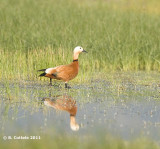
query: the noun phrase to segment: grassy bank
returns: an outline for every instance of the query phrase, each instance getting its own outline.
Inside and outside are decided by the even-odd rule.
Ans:
[[[0,5],[0,78],[14,79],[17,78],[31,79],[36,78],[37,74],[36,70],[39,69],[68,63],[72,61],[72,51],[75,46],[80,45],[84,47],[89,53],[86,55],[84,54],[80,56],[81,71],[77,80],[81,80],[84,76],[84,74],[89,76],[91,73],[121,70],[126,71],[145,70],[149,71],[153,70],[158,71],[160,70],[160,52],[159,54],[160,46],[159,42],[160,28],[160,21],[159,17],[160,13],[160,3],[158,0],[134,1],[129,1],[125,0],[119,1],[96,1],[84,0],[80,2],[75,0],[62,1],[54,0],[50,0],[46,1],[42,0],[1,0]]]
[[[60,136],[58,137],[54,137],[50,138],[46,137],[41,137],[41,140],[12,140],[0,141],[1,143],[1,148],[7,148],[5,149],[14,148],[31,148],[29,149],[36,148],[42,149],[45,148],[49,148],[60,149],[64,148],[68,149],[80,149],[82,148],[87,149],[91,148],[95,149],[99,148],[100,149],[124,149],[136,149],[134,148],[143,149],[158,149],[159,147],[157,144],[147,139],[143,139],[141,138],[131,141],[123,141],[120,139],[115,138],[110,136],[103,137],[99,136],[101,137],[98,139],[93,137],[85,138],[85,140],[80,140],[76,137]]]

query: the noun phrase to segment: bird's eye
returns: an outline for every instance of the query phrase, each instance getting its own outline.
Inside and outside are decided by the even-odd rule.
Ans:
[[[81,49],[81,48],[80,47],[80,49]]]

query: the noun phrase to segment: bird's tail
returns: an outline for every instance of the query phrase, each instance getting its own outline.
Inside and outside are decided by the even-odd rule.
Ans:
[[[45,71],[47,69],[42,69],[40,70],[36,70],[39,71]]]
[[[44,73],[40,74],[39,77],[44,76],[46,75],[45,71]]]

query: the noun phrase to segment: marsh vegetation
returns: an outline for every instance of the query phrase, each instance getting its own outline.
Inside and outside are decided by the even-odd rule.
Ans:
[[[160,111],[159,80],[160,76],[159,72],[160,68],[160,44],[159,40],[160,30],[160,2],[157,0],[131,0],[111,1],[97,0],[93,1],[89,0],[81,0],[83,1],[71,0],[66,1],[60,0],[0,0],[0,7],[0,99],[0,128],[1,136],[13,136],[15,135],[24,136],[28,135],[41,136],[41,140],[6,140],[0,139],[2,148],[16,148],[24,146],[27,148],[107,148],[113,149],[126,148],[152,148],[159,149],[160,125],[159,115]],[[88,51],[88,55],[79,56],[80,69],[78,77],[71,82],[72,89],[68,90],[64,89],[63,84],[59,82],[55,82],[55,86],[48,87],[48,79],[38,77],[38,69],[53,67],[58,65],[70,63],[72,59],[73,48],[78,45],[82,46]],[[75,116],[76,122],[79,126],[79,131],[73,132],[70,126],[70,117],[68,112],[45,106],[43,99],[52,99],[55,103],[58,97],[68,97],[77,104],[77,112]]]
[[[0,54],[1,58],[0,61],[1,69],[0,76],[4,78],[11,79],[15,78],[36,79],[37,74],[36,71],[38,69],[51,67],[71,62],[72,60],[72,51],[75,46],[80,45],[89,52],[88,56],[81,56],[80,59],[81,71],[77,80],[81,80],[85,74],[93,73],[119,70],[120,71],[131,71],[144,70],[148,71],[152,70],[159,71],[160,58],[159,49],[160,22],[159,15],[160,5],[158,0],[135,1],[127,1],[123,0],[118,2],[114,1],[94,1],[84,0],[80,2],[75,0],[64,1],[54,0],[42,1],[44,0],[22,0],[1,0],[0,11],[0,28]]]

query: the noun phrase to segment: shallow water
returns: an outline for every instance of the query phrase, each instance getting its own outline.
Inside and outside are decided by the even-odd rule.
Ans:
[[[71,84],[72,88],[68,90],[64,89],[62,85],[58,84],[55,86],[50,87],[45,83],[33,82],[9,83],[1,83],[0,86],[1,91],[0,98],[1,98],[0,103],[0,130],[2,135],[32,135],[40,136],[45,134],[49,135],[50,132],[57,133],[64,133],[70,135],[76,135],[80,137],[88,135],[96,135],[101,132],[105,134],[111,134],[115,136],[118,136],[126,140],[134,139],[140,136],[146,136],[154,140],[159,143],[160,133],[160,101],[159,92],[160,88],[158,84],[138,84],[128,81],[117,83],[111,82],[104,80],[95,80],[87,84],[76,84],[78,85]],[[78,112],[71,112],[75,119],[76,126],[70,126],[70,111],[76,107]],[[52,105],[46,104],[46,99],[50,101]],[[73,105],[69,103],[74,103]],[[78,131],[73,131],[75,129]]]

